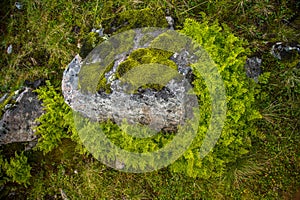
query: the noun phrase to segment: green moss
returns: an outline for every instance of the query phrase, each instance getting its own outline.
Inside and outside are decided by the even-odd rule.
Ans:
[[[111,62],[111,64],[107,67],[105,69],[103,73],[101,74],[99,82],[97,86],[97,91],[105,91],[107,93],[111,93],[111,91],[110,84],[107,83],[107,79],[105,78],[105,74],[110,71],[111,71],[112,67],[113,69],[114,63],[115,62]]]
[[[174,62],[169,59],[173,54],[172,52],[166,51],[159,49],[147,48],[141,48],[132,52],[127,59],[119,65],[117,70],[116,73],[116,77],[120,79],[120,78],[133,68],[143,65],[146,67],[150,65],[144,65],[146,64],[150,64],[154,63],[158,64],[165,65],[175,70],[177,70],[177,66],[175,62]],[[158,84],[147,84],[143,87],[146,88],[151,88],[157,90],[161,90],[163,86]]]
[[[95,46],[104,40],[104,39],[101,38],[98,33],[92,32],[91,32],[83,39],[83,43],[81,49],[80,47],[80,51],[79,55],[83,58],[85,58],[93,49],[93,48],[97,47]]]
[[[103,67],[98,63],[94,63],[87,65],[83,66],[81,70],[79,76],[79,88],[80,88],[82,92],[87,92],[87,91],[95,93],[95,92],[100,91],[104,91],[107,93],[111,93],[110,84],[108,84],[106,78],[105,79],[105,74],[111,70],[115,62],[111,62],[107,67]]]
[[[153,10],[149,8],[144,8],[146,9],[134,10],[130,10],[122,12],[115,16],[109,19],[102,22],[104,25],[105,30],[110,30],[111,34],[113,32],[119,33],[128,30],[136,28],[149,27],[168,27],[168,24],[165,18],[165,13],[161,10]]]
[[[151,42],[150,47],[153,48],[161,49],[170,51],[177,52],[181,50],[182,49],[190,49],[192,48],[188,45],[191,45],[188,38],[182,34],[174,31],[167,31],[163,33],[158,37],[157,37]],[[174,38],[176,38],[176,42],[175,43]]]

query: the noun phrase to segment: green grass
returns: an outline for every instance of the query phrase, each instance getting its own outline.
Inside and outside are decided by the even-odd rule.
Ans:
[[[2,198],[10,192],[16,192],[20,199],[48,199],[55,196],[60,197],[60,188],[71,199],[180,199],[291,199],[300,184],[300,70],[290,63],[274,59],[269,53],[270,45],[265,43],[280,41],[300,43],[299,31],[283,23],[283,19],[289,19],[294,16],[299,6],[296,1],[282,1],[280,5],[273,1],[258,0],[254,1],[241,0],[237,1],[222,0],[217,2],[209,0],[205,1],[165,0],[145,1],[133,0],[129,1],[119,0],[108,2],[101,0],[72,1],[68,0],[23,0],[23,10],[19,10],[14,7],[15,1],[1,1],[0,44],[1,51],[0,58],[0,95],[14,90],[20,87],[26,79],[31,80],[42,78],[50,79],[53,84],[59,86],[64,68],[79,51],[78,45],[82,44],[85,37],[92,28],[99,28],[102,22],[117,14],[128,10],[145,8],[167,10],[176,20],[176,27],[180,28],[185,18],[189,17],[201,21],[200,12],[205,12],[210,21],[218,19],[220,23],[226,23],[237,36],[247,39],[253,54],[263,56],[263,70],[270,73],[269,83],[260,83],[260,91],[257,95],[257,105],[264,118],[256,123],[260,134],[257,138],[251,138],[253,142],[249,153],[228,167],[226,174],[222,178],[206,180],[187,177],[181,174],[174,174],[165,169],[150,173],[142,174],[132,174],[115,171],[103,165],[89,156],[77,154],[73,149],[75,145],[70,140],[65,140],[54,150],[45,155],[38,151],[26,152],[32,167],[30,185],[27,189],[15,183],[7,183],[3,191]],[[14,152],[4,149],[3,154],[7,157],[13,156]],[[7,54],[6,49],[10,44],[14,45],[12,54]]]

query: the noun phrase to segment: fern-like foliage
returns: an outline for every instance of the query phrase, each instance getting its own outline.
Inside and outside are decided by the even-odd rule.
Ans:
[[[78,147],[81,152],[85,152],[81,145],[77,132],[74,126],[73,114],[71,109],[64,101],[63,97],[57,88],[56,88],[48,81],[46,81],[46,86],[38,88],[36,91],[38,93],[39,99],[43,101],[43,105],[45,110],[45,112],[41,117],[37,119],[40,125],[36,127],[36,134],[40,136],[36,148],[46,153],[50,152],[52,150],[60,144],[63,138],[68,138],[78,143]]]
[[[256,90],[251,79],[247,78],[243,67],[244,67],[246,56],[249,50],[244,48],[247,44],[247,42],[233,35],[225,24],[219,25],[217,21],[211,24],[206,20],[204,15],[204,21],[200,23],[191,19],[186,19],[182,33],[192,38],[207,51],[211,58],[215,63],[224,83],[226,91],[227,113],[225,124],[222,130],[222,133],[215,147],[207,156],[202,159],[199,155],[199,151],[201,147],[203,138],[208,128],[208,122],[210,118],[211,104],[208,91],[202,78],[201,74],[195,73],[196,77],[193,84],[201,105],[200,122],[197,136],[191,146],[180,159],[170,166],[171,170],[178,172],[184,172],[190,176],[206,178],[215,177],[219,177],[223,174],[228,163],[235,162],[238,158],[247,153],[251,145],[251,136],[256,135],[256,129],[254,125],[254,119],[261,118],[261,116],[257,110],[253,108],[254,102],[254,97]]]
[[[3,184],[5,184],[6,181],[12,181],[23,185],[26,186],[29,184],[29,180],[31,176],[30,172],[31,168],[29,164],[27,162],[27,158],[22,152],[19,156],[16,152],[15,155],[15,157],[10,159],[10,161],[4,160],[0,155],[0,170],[2,169],[4,171],[0,171],[0,174],[4,176],[5,173],[8,177],[4,177],[3,179],[0,180],[0,185]]]

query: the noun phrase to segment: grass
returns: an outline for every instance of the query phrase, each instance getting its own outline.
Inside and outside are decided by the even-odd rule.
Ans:
[[[261,91],[257,96],[257,104],[263,116],[262,120],[256,123],[261,135],[256,138],[252,138],[253,142],[251,151],[243,158],[229,166],[226,175],[219,179],[207,180],[195,179],[179,174],[172,174],[167,169],[145,174],[131,174],[114,171],[88,156],[76,154],[72,151],[74,144],[67,140],[53,151],[45,155],[38,152],[27,152],[32,169],[31,185],[27,189],[20,185],[13,183],[6,183],[2,197],[14,191],[20,199],[50,199],[55,197],[60,198],[61,190],[71,199],[156,199],[292,199],[295,192],[300,186],[300,102],[300,70],[285,61],[279,61],[273,58],[269,52],[271,44],[276,41],[293,42],[300,43],[299,31],[283,22],[300,14],[296,12],[300,6],[296,0],[283,1],[279,4],[274,1],[258,1],[241,0],[233,2],[228,0],[214,1],[159,0],[151,1],[127,0],[119,0],[108,2],[101,0],[92,1],[88,0],[83,1],[57,0],[50,1],[36,0],[22,0],[23,8],[19,11],[14,5],[15,1],[8,0],[0,3],[1,8],[0,33],[1,40],[0,47],[2,52],[0,56],[0,95],[13,91],[23,85],[25,80],[34,80],[38,78],[50,79],[52,83],[59,85],[64,68],[79,51],[78,47],[92,28],[100,28],[101,22],[116,14],[127,10],[144,8],[159,9],[167,12],[175,18],[176,27],[180,28],[184,19],[190,17],[200,21],[201,17],[200,12],[205,12],[211,21],[217,20],[221,23],[226,23],[237,36],[247,39],[254,56],[258,55],[263,58],[263,70],[270,73],[269,83],[260,83]],[[13,49],[12,54],[7,54],[6,49],[12,43]],[[6,150],[2,153],[8,157],[15,154],[11,151]]]

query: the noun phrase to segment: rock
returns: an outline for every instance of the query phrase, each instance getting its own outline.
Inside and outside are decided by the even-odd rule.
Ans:
[[[276,58],[280,60],[287,60],[294,56],[296,53],[300,54],[300,46],[299,44],[291,43],[291,44],[280,42],[278,42],[274,44],[271,49],[271,54]]]
[[[174,19],[170,16],[166,16],[166,19],[168,23],[170,29],[173,30],[174,30]]]
[[[29,142],[33,141],[37,139],[37,137],[34,133],[33,128],[39,124],[35,120],[39,117],[44,113],[42,104],[40,100],[38,100],[37,95],[33,93],[32,88],[26,87],[21,93],[17,95],[16,104],[9,109],[5,111],[0,122],[0,145],[16,142]]]
[[[62,90],[66,103],[74,110],[93,121],[97,121],[101,122],[111,120],[119,125],[126,119],[129,124],[139,124],[146,125],[153,130],[158,131],[162,130],[168,132],[172,132],[177,130],[178,125],[184,125],[185,120],[193,118],[193,113],[192,109],[198,105],[197,96],[186,94],[191,89],[192,71],[189,64],[195,62],[198,58],[192,53],[185,49],[174,53],[170,60],[172,60],[178,65],[178,76],[170,81],[159,91],[149,88],[145,89],[139,88],[136,93],[128,93],[128,88],[131,88],[127,84],[123,84],[121,80],[115,78],[115,74],[119,64],[125,60],[133,50],[141,48],[148,48],[150,45],[150,41],[141,40],[149,37],[153,40],[163,33],[162,29],[150,31],[138,29],[134,29],[133,47],[124,52],[115,53],[113,56],[106,54],[119,51],[113,50],[110,52],[105,52],[108,47],[102,49],[101,45],[97,47],[83,60],[77,55],[67,67],[63,75],[62,86]],[[105,73],[105,78],[110,85],[111,93],[100,91],[95,92],[83,91],[79,87],[80,70],[88,70],[92,64],[101,63],[105,63],[107,57],[113,58],[113,66],[110,71]],[[124,39],[120,40],[114,37],[112,44],[116,49],[115,46],[122,43]],[[93,77],[93,73],[98,73],[91,71],[90,76]],[[109,45],[108,40],[104,45]],[[92,82],[97,81],[92,78]],[[132,37],[130,35],[125,38]]]
[[[262,75],[262,70],[260,66],[261,66],[262,60],[260,58],[256,57],[251,57],[253,58],[247,58],[246,63],[244,67],[245,67],[246,75],[250,78],[254,79],[256,83],[257,81],[258,83],[258,78],[261,73]]]
[[[45,81],[42,77],[41,79],[38,79],[33,81],[25,80],[24,84],[28,87],[35,89],[36,89],[41,86],[45,85]]]

